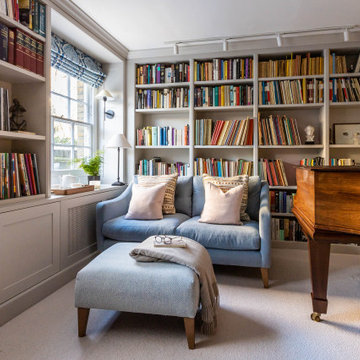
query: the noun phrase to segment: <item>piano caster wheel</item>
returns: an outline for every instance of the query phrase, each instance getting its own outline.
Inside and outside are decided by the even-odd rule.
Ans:
[[[321,317],[320,319],[321,314],[316,312],[313,312],[311,315],[311,319],[314,321],[319,322],[321,321]]]

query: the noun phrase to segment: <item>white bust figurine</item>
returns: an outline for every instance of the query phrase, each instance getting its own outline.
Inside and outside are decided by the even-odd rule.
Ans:
[[[314,144],[315,130],[315,128],[313,126],[309,125],[303,130],[305,131],[306,139],[305,143],[308,144]]]

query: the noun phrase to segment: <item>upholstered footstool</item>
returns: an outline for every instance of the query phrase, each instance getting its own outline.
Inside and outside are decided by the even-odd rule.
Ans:
[[[195,345],[195,324],[194,320],[199,304],[199,296],[200,288],[198,276],[188,267],[172,263],[161,262],[145,263],[138,262],[129,256],[129,253],[138,243],[119,243],[109,248],[94,259],[77,274],[75,286],[75,305],[78,309],[78,333],[79,337],[85,336],[89,312],[91,308],[140,313],[156,314],[180,317],[184,318],[185,330],[189,348],[193,349]]]

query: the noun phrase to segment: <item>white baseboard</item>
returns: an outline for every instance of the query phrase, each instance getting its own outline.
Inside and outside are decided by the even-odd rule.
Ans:
[[[14,297],[0,305],[0,326],[1,326],[27,309],[46,297],[73,279],[74,279],[78,271],[94,258],[99,253],[95,252],[87,257],[64,269],[54,275]]]

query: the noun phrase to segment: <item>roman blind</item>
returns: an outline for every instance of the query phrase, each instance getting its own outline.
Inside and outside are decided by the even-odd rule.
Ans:
[[[74,77],[87,83],[96,88],[100,87],[103,83],[106,76],[102,68],[102,64],[82,51],[53,33],[51,34],[51,66],[52,66]]]

